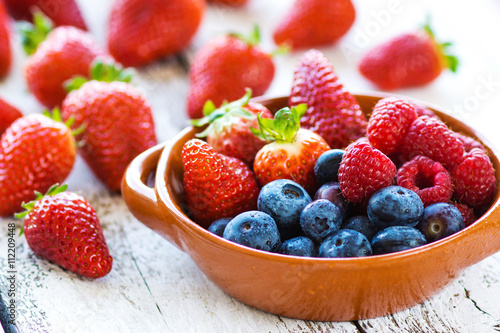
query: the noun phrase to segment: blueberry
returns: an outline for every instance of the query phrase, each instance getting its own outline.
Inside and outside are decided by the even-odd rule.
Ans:
[[[228,223],[223,234],[224,238],[237,243],[260,250],[271,251],[275,249],[280,244],[280,235],[275,222],[272,217],[265,213],[258,211],[248,211],[238,215]]]
[[[355,257],[368,256],[372,254],[370,243],[364,235],[354,230],[342,229],[325,239],[321,244],[318,251],[318,256],[330,258],[335,257]]]
[[[282,243],[281,247],[279,252],[283,254],[290,255],[298,256],[313,257],[315,256],[315,246],[313,241],[306,237],[300,236],[288,240]]]
[[[228,218],[222,218],[215,221],[208,227],[208,231],[209,231],[221,237],[223,237],[223,234],[225,229],[227,225],[232,219],[231,217],[226,217]]]
[[[317,179],[320,184],[324,184],[331,181],[338,182],[338,172],[342,158],[344,154],[344,151],[339,149],[333,149],[323,153],[318,159],[315,164],[314,169],[315,174]]]
[[[381,254],[395,252],[413,248],[426,244],[426,240],[423,234],[415,228],[406,226],[395,226],[393,227],[389,227],[381,231],[375,235],[371,242],[374,254]]]
[[[300,214],[300,225],[304,233],[310,238],[319,243],[320,243],[326,238],[339,230],[342,222],[342,215],[338,207],[326,199],[318,199],[307,205]]]
[[[344,198],[340,189],[338,182],[328,182],[320,187],[315,194],[314,200],[321,199],[325,199],[330,201],[338,207],[341,211],[344,220],[346,219],[350,208],[350,205],[347,199]]]
[[[425,237],[428,242],[432,242],[450,235],[459,231],[465,227],[462,215],[458,209],[452,205],[445,203],[437,203],[424,208],[424,215],[422,221],[417,226],[417,227]]]
[[[408,189],[398,186],[390,186],[381,189],[374,193],[370,198],[368,203],[367,212],[369,218],[375,225],[381,229],[393,226],[407,226],[414,227],[419,223],[423,216],[424,209],[423,204],[419,196],[414,192]]]
[[[361,233],[370,241],[379,230],[379,228],[373,224],[367,216],[361,216],[354,216],[345,221],[341,226],[341,229],[349,229],[357,231]]]
[[[312,201],[312,199],[304,188],[292,180],[284,179],[279,179],[266,184],[261,190],[258,197],[257,206],[259,210],[268,214],[275,220],[280,232],[293,234],[300,231],[300,214],[304,207]]]

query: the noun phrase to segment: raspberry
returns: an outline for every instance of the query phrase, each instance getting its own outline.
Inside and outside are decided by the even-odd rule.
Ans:
[[[470,207],[464,204],[457,203],[453,202],[449,203],[457,208],[460,212],[462,215],[465,226],[466,227],[470,225],[477,220],[476,216],[474,212],[473,208]]]
[[[420,117],[426,115],[432,118],[434,118],[439,119],[439,118],[433,111],[428,108],[418,104],[414,103],[413,104],[418,117]]]
[[[465,152],[470,152],[473,148],[477,148],[486,151],[486,150],[482,144],[476,140],[468,136],[461,134],[462,133],[453,132],[453,133],[462,143],[464,147]]]
[[[409,160],[415,156],[420,155],[426,156],[437,162],[440,162],[443,166],[449,170],[455,165],[460,164],[463,160],[464,148],[462,143],[444,123],[437,119],[427,116],[423,116],[416,119],[411,125],[405,138],[403,139],[401,152],[404,158]]]
[[[397,172],[397,184],[413,191],[419,195],[425,207],[438,202],[447,202],[451,199],[453,192],[453,186],[451,177],[447,170],[439,163],[427,157],[419,155],[415,157],[410,161],[405,163]]]
[[[339,170],[339,174],[340,188],[344,197],[352,202],[361,202],[369,198],[373,193],[379,189],[393,184],[395,174],[397,170],[394,164],[388,157],[365,141],[361,140],[348,146],[342,160]]]
[[[475,148],[465,155],[463,162],[453,168],[451,174],[454,181],[455,192],[454,195],[461,203],[466,204],[474,208],[479,208],[483,205],[490,203],[495,193],[496,185],[495,173],[491,161],[484,151]]]
[[[405,100],[400,98],[389,97],[381,100],[375,105],[372,115],[369,120],[367,130],[367,136],[372,146],[378,149],[385,154],[390,154],[399,152],[401,148],[401,142],[406,135],[410,126],[417,117],[414,106]]]

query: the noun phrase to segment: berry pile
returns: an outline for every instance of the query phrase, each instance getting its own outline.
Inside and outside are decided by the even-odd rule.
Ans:
[[[189,140],[184,147],[184,188],[191,217],[210,231],[226,239],[256,249],[289,255],[315,257],[354,257],[388,253],[409,249],[442,239],[472,224],[490,204],[496,189],[494,169],[484,147],[474,139],[453,131],[430,110],[401,98],[389,97],[381,99],[371,110],[371,117],[366,121],[354,97],[342,87],[327,60],[318,50],[307,51],[299,63],[290,98],[290,108],[282,108],[271,118],[265,108],[249,102],[250,95],[216,109],[207,105],[204,118],[192,122],[197,125],[209,125],[199,136],[208,136],[206,143],[198,139]]]

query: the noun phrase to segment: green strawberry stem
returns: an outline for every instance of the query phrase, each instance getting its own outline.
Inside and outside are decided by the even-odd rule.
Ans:
[[[53,184],[46,193],[45,195],[37,191],[34,192],[36,196],[35,200],[31,201],[27,203],[22,203],[22,207],[26,210],[15,214],[15,218],[19,219],[24,218],[27,214],[33,210],[36,203],[46,196],[52,196],[63,192],[67,190],[68,186],[69,185],[63,184],[65,185]],[[21,230],[19,236],[21,236],[25,230],[21,226]]]
[[[244,97],[229,103],[223,103],[221,107],[217,108],[211,100],[207,101],[204,106],[203,112],[205,117],[197,119],[191,120],[191,124],[196,127],[208,126],[205,130],[200,133],[196,134],[196,136],[201,138],[209,135],[214,130],[219,134],[226,126],[230,126],[234,122],[242,118],[250,120],[255,119],[256,115],[244,109],[244,106],[248,105],[252,95],[252,89],[247,88]]]
[[[132,81],[135,71],[130,68],[123,68],[120,64],[111,62],[105,62],[97,58],[92,64],[90,68],[90,78],[83,76],[76,76],[69,80],[65,82],[65,87],[68,92],[79,89],[82,85],[91,80],[101,81],[106,82],[111,82],[115,81],[128,83]]]
[[[436,40],[434,31],[431,27],[430,20],[431,22],[430,15],[428,15],[425,23],[422,28],[429,36],[436,45],[437,45],[440,52],[445,61],[446,65],[445,67],[450,69],[454,73],[456,72],[459,64],[459,60],[457,56],[448,53],[448,49],[453,43],[449,42],[440,43]]]
[[[48,110],[43,110],[43,115],[44,115],[53,120],[62,123],[71,130],[72,136],[75,137],[83,132],[86,128],[86,124],[83,124],[79,127],[75,129],[71,129],[75,121],[75,117],[71,117],[65,122],[63,121],[61,113],[59,108],[55,107],[52,111],[52,112]]]
[[[26,54],[29,55],[33,54],[37,49],[39,44],[45,41],[50,32],[53,30],[54,26],[51,20],[40,11],[39,10],[34,13],[33,18],[33,23],[28,22],[24,21],[18,24],[18,29],[21,35],[21,40],[23,48]]]
[[[234,32],[229,34],[230,36],[235,37],[241,40],[246,42],[249,46],[255,46],[259,44],[261,40],[260,28],[255,23],[252,31],[248,36],[242,35],[244,34],[236,33]]]
[[[300,104],[295,107],[289,108],[287,107],[280,110],[275,114],[274,119],[262,118],[259,114],[257,117],[259,125],[259,129],[251,128],[252,133],[261,139],[267,141],[275,141],[281,143],[291,143],[295,137],[300,128],[300,120],[307,110],[307,104]]]

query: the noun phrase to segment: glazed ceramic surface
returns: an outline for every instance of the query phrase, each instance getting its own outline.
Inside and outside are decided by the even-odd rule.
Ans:
[[[389,314],[411,307],[424,301],[440,291],[466,268],[500,250],[500,215],[498,190],[490,208],[479,220],[465,229],[449,237],[418,248],[390,254],[356,258],[307,258],[281,255],[256,250],[227,241],[207,231],[188,218],[183,192],[183,171],[181,152],[183,144],[194,136],[195,130],[187,127],[172,140],[159,145],[138,156],[130,165],[122,185],[123,196],[131,212],[142,222],[189,255],[196,264],[214,283],[231,296],[251,306],[273,314],[299,319],[325,321],[342,321],[372,318]],[[500,167],[497,152],[469,127],[433,107],[431,107],[452,129],[479,139],[486,145],[496,172],[497,183],[500,178]],[[355,95],[365,113],[369,115],[374,105],[382,96]],[[259,101],[273,112],[287,105],[287,97]],[[154,172],[154,182],[147,181]]]

